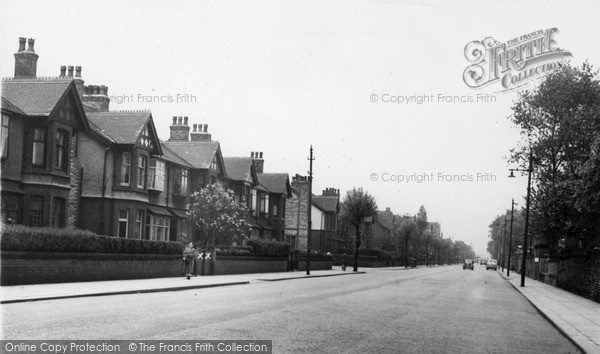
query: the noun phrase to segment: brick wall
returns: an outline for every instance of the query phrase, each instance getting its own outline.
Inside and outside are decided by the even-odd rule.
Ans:
[[[557,275],[557,286],[561,288],[591,299],[600,303],[600,252],[593,252],[584,255],[562,256],[558,258]]]
[[[1,252],[0,257],[1,285],[11,285],[53,283],[132,279],[174,277],[183,276],[183,263],[180,255],[140,255],[108,254],[80,254],[19,252]],[[287,258],[264,258],[219,256],[216,263],[214,274],[240,274],[274,272],[287,272],[288,262]],[[211,273],[211,263],[206,261],[206,275]],[[196,267],[197,274],[201,273],[200,261]],[[317,269],[331,269],[331,261],[328,268],[310,268]]]
[[[0,257],[1,267],[1,285],[10,285],[73,282],[109,280],[154,278],[182,276],[182,266],[181,255],[127,255],[105,254],[75,254],[53,253],[13,252],[2,252]]]

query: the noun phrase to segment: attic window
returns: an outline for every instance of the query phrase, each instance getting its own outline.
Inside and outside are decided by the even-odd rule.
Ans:
[[[210,169],[214,171],[218,171],[218,167],[216,159],[216,156],[214,156],[212,161],[210,165]]]

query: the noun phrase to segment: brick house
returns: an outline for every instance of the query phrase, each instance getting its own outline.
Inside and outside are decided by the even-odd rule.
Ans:
[[[192,132],[188,124],[188,117],[173,117],[173,121],[170,127],[170,136],[169,140],[162,142],[162,146],[174,156],[169,160],[175,169],[171,172],[173,177],[173,195],[177,197],[175,201],[180,208],[185,208],[189,200],[189,194],[209,184],[218,183],[226,187],[230,185],[231,180],[226,173],[226,169],[219,142],[212,141],[212,137],[207,130],[209,125],[194,124]],[[181,239],[197,242],[201,240],[201,231],[187,224],[187,235],[182,235]],[[183,209],[178,212],[183,216]]]
[[[267,191],[266,198],[267,205],[263,212],[258,215],[257,223],[265,229],[269,229],[269,233],[265,232],[265,238],[269,238],[278,241],[285,241],[286,200],[292,196],[291,186],[289,180],[289,175],[286,173],[258,173],[259,184]]]
[[[251,213],[248,220],[251,226],[250,238],[257,238],[281,241],[285,240],[285,209],[286,199],[292,194],[288,174],[282,173],[263,173],[264,161],[262,152],[252,152],[250,157],[228,157],[224,158],[226,168],[228,176],[231,180],[230,187],[234,192],[238,201],[244,200]]]
[[[73,78],[40,78],[36,76],[38,55],[34,52],[34,39],[28,39],[28,48],[25,50],[26,38],[19,38],[19,50],[15,55],[15,65],[14,78],[3,79],[2,84],[1,128],[2,146],[1,177],[2,221],[34,226],[74,227],[77,220],[67,216],[76,212],[77,205],[72,205],[70,201],[78,198],[79,188],[77,182],[79,170],[76,147],[78,143],[77,138],[79,132],[87,132],[90,128]]]
[[[262,188],[259,187],[258,179],[255,166],[252,158],[244,157],[224,157],[224,162],[228,176],[230,180],[229,188],[233,190],[237,202],[245,205],[251,213],[248,217],[248,221],[251,227],[249,237],[262,238],[263,232],[262,227],[256,221],[256,212],[258,205],[258,199],[259,189],[261,189],[260,193],[263,193]]]
[[[331,188],[326,188],[323,192],[321,196],[312,196],[311,223],[312,230],[311,234],[312,248],[318,251],[327,252],[334,252],[334,245],[338,232],[338,223],[340,207],[339,198],[339,189]]]

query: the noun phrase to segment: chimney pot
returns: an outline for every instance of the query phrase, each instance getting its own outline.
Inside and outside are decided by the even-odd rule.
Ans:
[[[204,133],[207,133],[208,125],[209,124],[205,124],[204,127]]]
[[[21,52],[25,50],[26,38],[24,37],[20,37],[19,40],[19,48],[18,52]]]
[[[251,152],[251,158],[254,159],[254,152]]]
[[[81,66],[76,66],[75,69],[75,77],[76,77],[80,78],[81,76],[81,70],[82,70]]]
[[[193,124],[193,132],[196,132],[197,130],[197,128],[198,124]]]
[[[185,116],[184,119],[184,125],[188,125],[188,116]]]
[[[73,75],[74,67],[72,66],[68,66],[68,73],[67,77],[73,77]]]
[[[260,157],[258,158],[262,159],[263,157],[263,152],[258,153],[260,154]]]
[[[28,46],[27,51],[29,52],[33,52],[35,53],[34,49],[34,45],[35,41],[33,38],[29,38],[28,42]]]
[[[178,125],[182,125],[182,116],[178,116]]]
[[[65,67],[64,65],[60,67],[60,77],[65,77],[66,75],[66,65]]]
[[[173,116],[173,121],[172,125],[176,125],[177,123],[177,117],[175,116]]]

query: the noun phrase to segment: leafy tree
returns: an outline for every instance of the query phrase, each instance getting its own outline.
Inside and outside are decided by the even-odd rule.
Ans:
[[[535,90],[522,92],[512,108],[513,112],[511,119],[520,129],[524,140],[519,147],[511,150],[511,161],[519,164],[526,170],[531,156],[533,162],[535,186],[532,190],[531,217],[531,232],[556,251],[565,238],[577,239],[584,246],[592,244],[597,237],[597,222],[590,223],[598,209],[594,209],[593,200],[598,198],[600,191],[592,187],[594,171],[593,157],[597,154],[596,143],[600,135],[600,85],[597,74],[589,63],[584,63],[581,68],[566,65],[548,75],[544,81]],[[588,192],[594,193],[591,199],[582,197],[580,190],[587,187]]]
[[[347,220],[355,229],[354,267],[353,271],[358,271],[358,265],[359,249],[361,244],[360,227],[364,222],[365,218],[372,217],[376,215],[378,209],[374,197],[367,193],[361,188],[354,188],[350,191],[348,191],[343,201],[344,209],[343,218]]]
[[[222,235],[237,236],[242,238],[247,236],[250,226],[246,220],[248,213],[247,209],[243,204],[235,202],[233,190],[225,190],[219,183],[210,184],[190,195],[190,202],[188,206],[188,214],[190,219],[201,231],[201,244],[205,249],[210,235]]]

